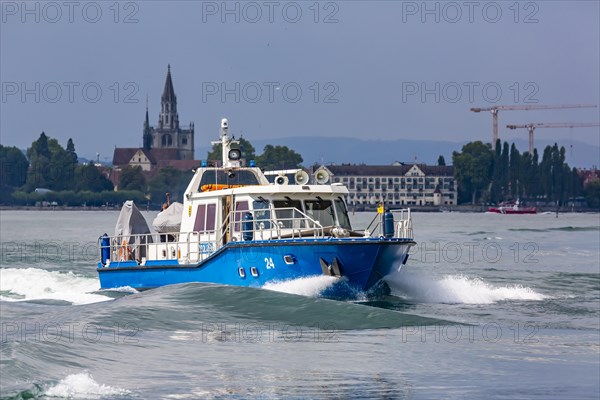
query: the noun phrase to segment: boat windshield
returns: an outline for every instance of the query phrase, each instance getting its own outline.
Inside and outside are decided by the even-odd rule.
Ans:
[[[273,204],[276,211],[278,223],[282,228],[298,228],[301,226],[296,226],[301,221],[297,220],[302,217],[301,213],[295,211],[294,208],[302,212],[302,204],[300,200],[285,199],[287,200],[274,200]]]
[[[351,225],[348,215],[346,206],[344,202],[340,197],[334,201],[335,207],[336,212],[339,224],[340,227],[348,230],[352,230]]]
[[[265,200],[257,200],[253,202],[253,203],[255,230],[267,229],[271,229],[271,216],[270,205],[269,201]]]
[[[335,221],[335,217],[333,203],[329,200],[325,200],[320,199],[316,200],[305,200],[306,213],[308,216],[317,221],[324,227],[336,225]]]
[[[253,172],[249,170],[237,170],[229,171],[217,169],[218,170],[208,170],[203,173],[198,189],[205,185],[215,184],[222,185],[258,185],[259,181]]]

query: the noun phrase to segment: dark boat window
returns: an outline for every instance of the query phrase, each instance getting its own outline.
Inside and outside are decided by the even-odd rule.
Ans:
[[[342,199],[336,199],[334,203],[339,224],[339,226],[345,229],[351,230],[352,229],[348,215],[346,206]]]
[[[206,205],[203,204],[198,206],[194,227],[194,231],[197,232],[203,232],[205,231],[206,223],[205,218],[206,220]]]
[[[239,201],[235,203],[235,212],[234,221],[235,219],[234,229],[236,232],[240,232],[242,230],[240,221],[242,220],[243,216],[248,209],[249,209],[248,205],[248,201]]]
[[[216,205],[214,204],[209,204],[207,207],[206,232],[214,231],[215,229],[215,223]]]
[[[254,212],[253,213],[255,228],[256,230],[260,230],[260,224],[262,223],[264,229],[271,229],[270,217],[271,219],[270,210],[270,205],[269,201],[265,200],[258,200],[253,202],[253,208]]]
[[[198,208],[194,225],[194,231],[202,233],[214,231],[215,227],[215,218],[216,204],[210,204],[206,205],[201,203]]]
[[[302,212],[302,205],[301,201],[297,200],[289,200],[274,200],[273,204],[276,210],[276,215],[278,222],[282,228],[290,229],[291,228],[299,228],[293,225],[293,218],[301,218],[303,217],[301,213],[292,209],[294,208]]]
[[[334,213],[333,204],[330,200],[305,200],[306,213],[307,215],[317,221],[324,227],[331,226],[335,226],[335,217]]]
[[[204,185],[212,184],[233,185],[258,185],[259,181],[253,172],[249,170],[234,170],[230,171],[222,170],[208,170],[203,173],[198,189],[199,190]]]

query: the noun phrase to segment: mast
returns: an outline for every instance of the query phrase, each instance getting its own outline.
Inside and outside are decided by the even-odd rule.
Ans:
[[[221,122],[220,141],[212,141],[211,144],[222,144],[222,164],[223,168],[239,168],[241,165],[240,161],[241,157],[241,151],[237,149],[231,147],[232,144],[239,144],[239,141],[230,139],[228,135],[228,120],[224,117]]]

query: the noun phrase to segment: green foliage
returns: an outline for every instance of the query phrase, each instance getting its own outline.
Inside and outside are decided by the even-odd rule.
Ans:
[[[74,151],[74,146],[71,140],[71,152],[66,151],[55,139],[49,139],[43,131],[38,140],[33,142],[31,147],[26,151],[30,162],[30,166],[27,177],[25,187],[26,191],[32,191],[38,188],[45,188],[57,191],[63,190],[72,189],[74,185],[74,174],[77,161]]]
[[[140,166],[135,167],[127,166],[122,170],[120,175],[118,189],[121,190],[129,190],[140,191],[144,192],[146,189],[146,181]]]
[[[0,187],[8,187],[13,188],[22,186],[25,182],[29,163],[21,150],[15,147],[5,147],[0,144]]]
[[[267,170],[275,170],[300,168],[303,161],[302,156],[286,146],[280,146],[266,145],[261,155],[256,156],[255,149],[250,142],[243,138],[239,138],[240,143],[239,147],[242,152],[242,158],[247,162],[251,160],[255,160],[257,165],[261,168]],[[214,144],[211,151],[207,155],[207,160],[213,162],[222,160],[222,144]]]
[[[596,209],[600,209],[600,181],[593,181],[586,186],[584,191],[587,202],[590,207]]]
[[[467,200],[467,195],[471,197],[471,202],[475,203],[478,197],[483,201],[498,202],[507,200],[524,199],[549,201],[559,204],[564,204],[572,197],[580,196],[583,190],[582,183],[576,169],[571,169],[565,162],[565,149],[555,144],[544,149],[542,160],[538,164],[538,154],[536,149],[532,155],[528,152],[521,154],[513,143],[509,148],[508,142],[503,144],[498,140],[494,151],[487,151],[481,142],[473,142],[464,146],[461,152],[453,152],[453,161],[455,168],[455,177],[459,186],[459,199],[462,203]]]
[[[480,140],[464,145],[461,152],[453,152],[453,162],[455,175],[459,188],[459,198],[464,201],[470,195],[472,204],[475,204],[478,192],[480,192],[488,186],[490,182],[490,171],[492,167],[493,159],[492,153],[490,145],[483,144]]]
[[[166,193],[170,193],[172,201],[181,201],[186,188],[193,175],[193,171],[181,171],[168,167],[160,170],[149,182],[149,193],[151,201],[156,204],[160,204],[166,199]]]
[[[70,138],[69,137],[67,144],[66,150],[69,155],[70,156],[73,163],[76,164],[77,164],[78,160],[78,157],[75,151],[75,147],[72,139]]]
[[[257,166],[266,170],[279,170],[300,168],[303,161],[303,159],[301,155],[290,149],[286,146],[278,146],[266,145],[263,154],[257,158]]]
[[[446,166],[446,164],[445,159],[443,155],[440,155],[438,158],[437,165],[440,166]]]
[[[86,165],[78,165],[75,170],[75,178],[74,187],[76,191],[84,191],[99,192],[113,190],[113,185],[111,181],[103,175],[100,171],[92,162]]]
[[[232,146],[232,148],[239,148],[242,153],[242,159],[246,160],[247,164],[250,160],[256,160],[255,148],[249,141],[242,137],[243,138],[239,138],[239,146]],[[220,162],[222,161],[222,144],[218,143],[219,144],[213,144],[212,150],[207,154],[207,160],[211,162],[217,161]]]

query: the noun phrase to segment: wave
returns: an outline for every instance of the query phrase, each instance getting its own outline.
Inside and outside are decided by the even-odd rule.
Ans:
[[[108,326],[114,325],[114,321],[135,321],[135,327],[141,331],[169,329],[187,331],[209,326],[224,324],[233,326],[238,323],[256,322],[265,323],[281,323],[299,326],[313,327],[333,326],[341,330],[391,328],[410,325],[438,324],[446,322],[350,302],[333,300],[317,296],[311,297],[260,288],[241,287],[200,283],[183,284],[166,286],[123,297],[102,307],[102,314],[91,316],[91,322]],[[300,286],[306,283],[288,282],[291,287]],[[283,289],[285,285],[277,287]]]
[[[521,232],[550,232],[554,231],[565,232],[579,232],[600,231],[600,227],[596,226],[581,227],[565,226],[563,227],[541,228],[540,229],[532,228],[509,228],[508,231]]]
[[[44,394],[49,397],[60,397],[72,399],[90,399],[101,398],[105,396],[124,396],[129,394],[130,392],[126,390],[112,387],[107,385],[97,383],[88,372],[83,373],[73,374],[68,376],[55,385],[47,389]]]
[[[339,279],[329,276],[319,275],[317,276],[307,277],[283,281],[266,283],[263,287],[264,289],[291,294],[301,295],[311,297],[316,297],[322,294],[324,291],[337,283]]]
[[[518,285],[496,287],[478,278],[472,278],[461,275],[447,276],[440,279],[436,279],[410,271],[402,270],[385,278],[393,294],[402,297],[407,296],[414,300],[426,303],[465,304],[491,304],[499,301],[512,300],[519,300],[540,301],[549,297],[535,291],[531,288]]]
[[[110,300],[110,297],[95,293],[99,288],[99,283],[97,279],[75,275],[71,272],[63,272],[51,271],[35,268],[1,268],[0,273],[0,301],[32,301],[47,300],[67,302],[71,304],[88,304],[103,301]]]
[[[33,384],[32,388],[1,398],[3,400],[15,400],[45,398],[90,399],[102,399],[108,396],[111,398],[131,398],[131,392],[127,390],[121,389],[98,383],[94,380],[90,373],[86,372],[74,374],[69,375],[55,384]]]

